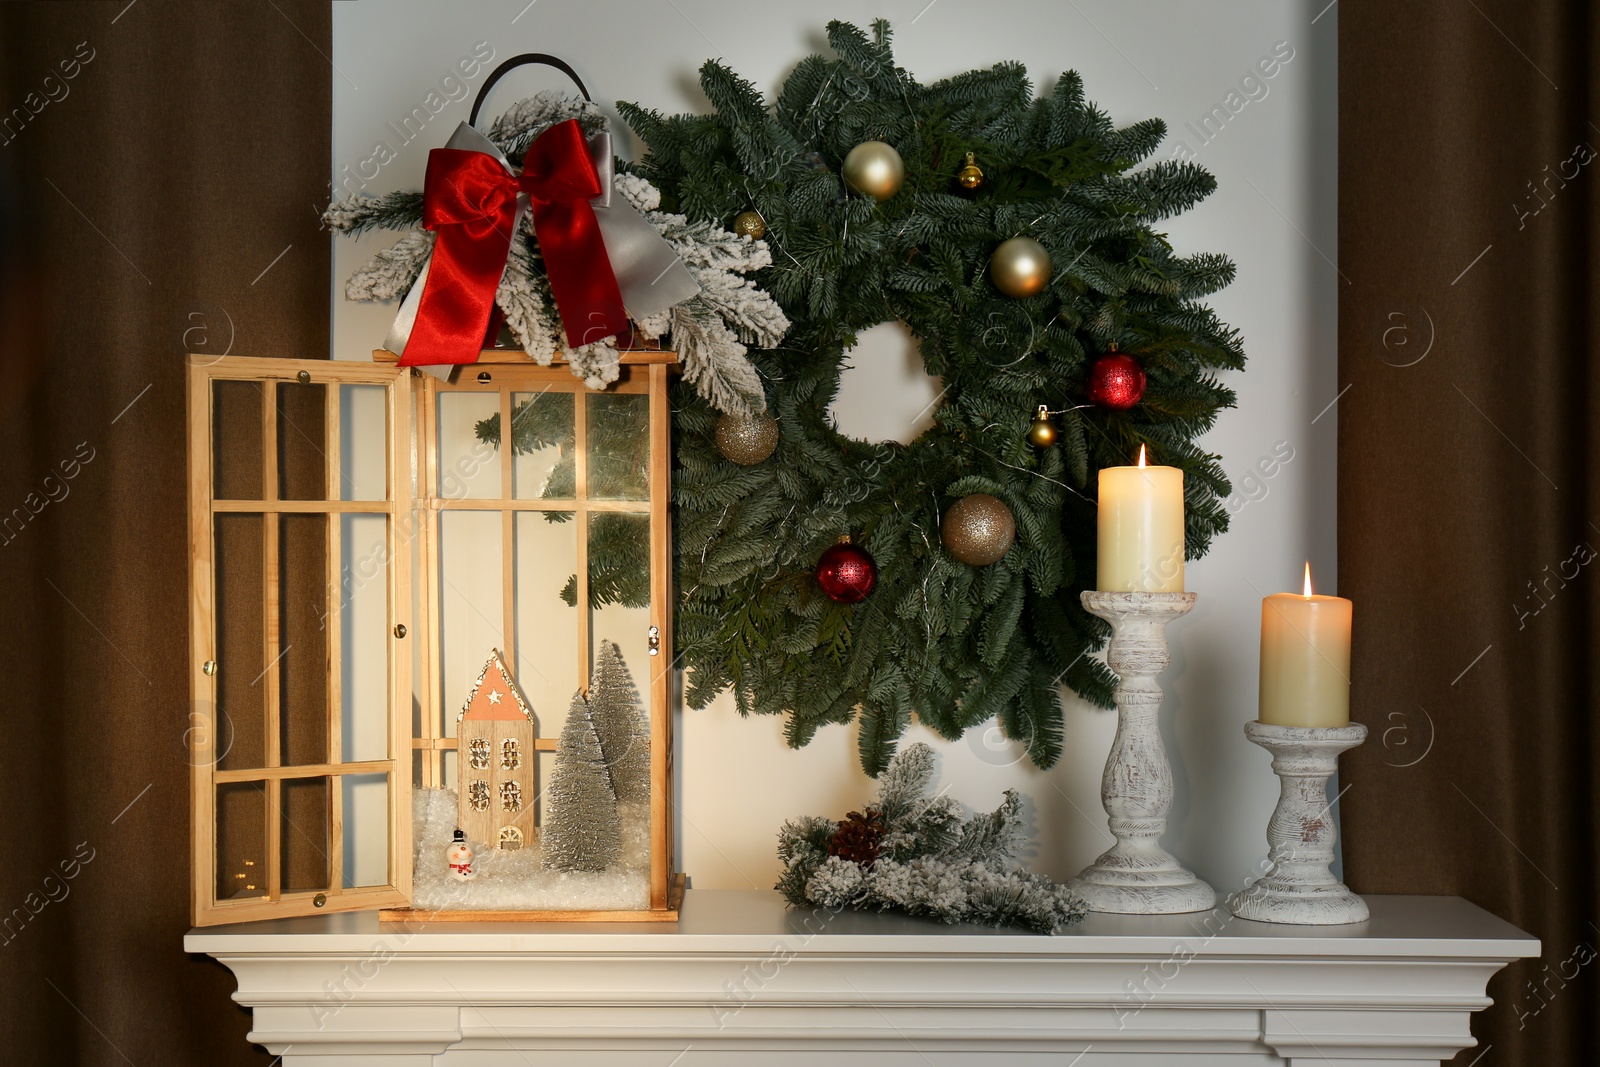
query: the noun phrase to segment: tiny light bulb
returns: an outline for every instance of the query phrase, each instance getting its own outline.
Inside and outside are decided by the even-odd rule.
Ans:
[[[1143,468],[1147,466],[1146,451],[1146,446],[1142,444],[1137,465],[1138,467]]]
[[[1303,595],[1308,598],[1312,596],[1313,592],[1309,562],[1305,563],[1304,578]]]

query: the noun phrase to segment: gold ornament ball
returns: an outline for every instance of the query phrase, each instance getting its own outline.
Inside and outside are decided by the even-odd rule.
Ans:
[[[734,220],[734,233],[743,236],[748,236],[755,240],[764,238],[766,231],[766,225],[760,214],[755,211],[751,210],[739,213]]]
[[[773,453],[779,440],[778,422],[771,416],[763,413],[754,416],[722,415],[716,424],[715,439],[719,451],[732,462],[747,466],[761,463]]]
[[[1041,404],[1030,426],[1027,436],[1029,443],[1038,448],[1046,448],[1055,444],[1058,438],[1058,430],[1050,419],[1047,407]]]
[[[958,173],[957,178],[958,184],[963,188],[969,190],[975,190],[983,184],[985,177],[984,173],[975,161],[975,153],[967,152],[965,164]]]
[[[1017,236],[1002,242],[993,252],[990,262],[990,272],[995,284],[1004,294],[1019,299],[1033,296],[1042,291],[1052,275],[1052,266],[1049,253],[1038,241],[1025,236]]]
[[[888,200],[896,194],[902,186],[905,175],[904,163],[895,148],[881,141],[867,141],[853,147],[844,159],[842,170],[844,179],[853,189],[880,202]]]
[[[940,532],[942,544],[958,561],[974,566],[986,566],[1003,558],[1014,544],[1016,527],[1014,517],[1008,507],[996,497],[986,494],[973,494],[961,498],[946,511],[941,523]]]

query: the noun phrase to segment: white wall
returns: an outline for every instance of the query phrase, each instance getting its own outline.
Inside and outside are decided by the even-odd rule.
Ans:
[[[573,63],[602,103],[626,98],[666,112],[704,109],[694,72],[704,58],[718,56],[771,92],[801,56],[825,46],[822,25],[833,16],[865,25],[880,14],[895,25],[897,58],[924,82],[1003,60],[1022,60],[1039,86],[1049,86],[1065,67],[1081,72],[1091,97],[1120,124],[1155,115],[1172,131],[1160,155],[1186,150],[1219,178],[1211,200],[1166,227],[1179,251],[1220,250],[1236,260],[1239,279],[1212,303],[1244,336],[1251,369],[1228,377],[1240,400],[1208,440],[1238,484],[1257,462],[1292,449],[1294,457],[1236,501],[1235,527],[1187,571],[1199,607],[1176,626],[1165,727],[1178,786],[1167,844],[1225,893],[1241,886],[1265,850],[1264,826],[1277,792],[1266,755],[1244,740],[1241,725],[1255,716],[1260,596],[1297,586],[1301,563],[1309,557],[1322,591],[1334,591],[1334,413],[1313,421],[1336,396],[1334,194],[1335,9],[1322,13],[1325,1],[1234,0],[1201,4],[1172,0],[983,3],[917,0],[795,5],[770,0],[576,3],[566,0],[485,0],[469,5],[402,0],[334,4],[333,180],[350,180],[381,140],[397,152],[365,185],[369,192],[420,188],[427,155],[469,111],[471,98],[450,105],[407,146],[385,124],[409,113],[478,42],[488,42],[496,62],[524,50],[555,53]],[[774,836],[783,819],[802,814],[840,814],[870,797],[872,786],[856,767],[853,728],[829,728],[803,751],[786,749],[776,716],[741,720],[725,698],[706,711],[682,713],[678,729],[681,866],[700,887],[769,887],[775,878]],[[1069,700],[1066,710],[1067,755],[1051,773],[1038,772],[989,730],[950,744],[935,741],[952,794],[974,806],[994,806],[1003,787],[1015,786],[1033,798],[1035,868],[1063,879],[1094,858],[1109,840],[1097,794],[1115,717]],[[334,240],[334,356],[364,359],[385,335],[392,307],[345,303],[342,279],[391,236]],[[524,70],[510,75],[485,109],[491,117],[520,96],[565,81],[552,71]],[[1239,84],[1282,41],[1294,54],[1271,79]],[[850,426],[873,426],[868,398],[847,381]],[[1196,132],[1213,105],[1235,112],[1207,142]]]

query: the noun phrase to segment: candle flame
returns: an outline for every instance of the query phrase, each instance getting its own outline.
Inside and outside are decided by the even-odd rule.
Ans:
[[[1142,444],[1138,460],[1137,466],[1143,468],[1147,466],[1146,451],[1146,446]]]
[[[1304,575],[1303,596],[1310,598],[1313,594],[1313,590],[1309,561],[1305,565]]]

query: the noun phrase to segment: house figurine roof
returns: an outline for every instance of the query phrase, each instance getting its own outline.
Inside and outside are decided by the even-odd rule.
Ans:
[[[506,668],[497,649],[492,649],[489,657],[478,677],[458,718],[458,723],[465,720],[483,721],[488,720],[533,721],[533,715],[524,696]]]

